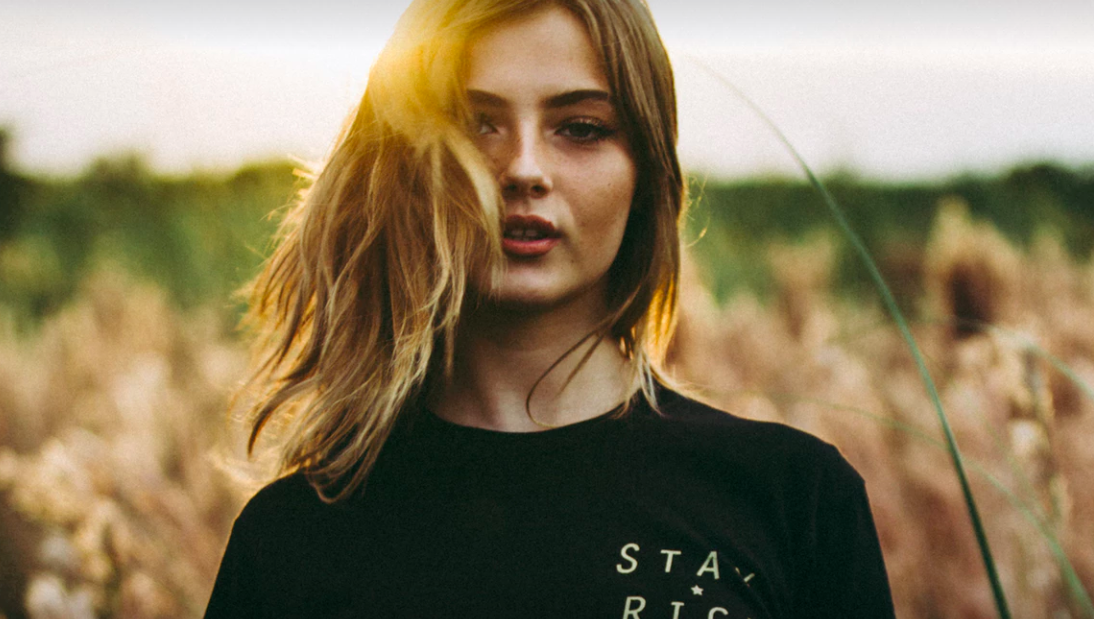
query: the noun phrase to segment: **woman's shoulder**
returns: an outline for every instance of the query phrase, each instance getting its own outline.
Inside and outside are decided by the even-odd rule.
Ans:
[[[332,506],[321,500],[317,492],[308,481],[304,472],[297,471],[268,483],[252,496],[245,505],[236,520],[236,528],[260,527],[265,530],[280,525],[299,527],[302,521],[317,517]]]
[[[721,409],[665,387],[659,392],[657,412],[649,416],[656,429],[659,442],[667,443],[667,447],[687,450],[695,455],[734,466],[749,468],[755,472],[796,478],[815,477],[819,474],[858,484],[863,480],[834,445],[806,431],[778,422],[749,419]]]
[[[662,387],[658,392],[656,418],[669,430],[702,436],[712,436],[719,439],[743,440],[748,442],[761,441],[767,446],[784,445],[789,448],[825,451],[835,449],[832,445],[814,435],[781,422],[751,419],[717,407],[684,392]]]

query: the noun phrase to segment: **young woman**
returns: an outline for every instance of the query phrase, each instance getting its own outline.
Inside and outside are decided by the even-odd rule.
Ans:
[[[747,421],[702,405],[665,387],[659,365],[673,325],[680,255],[678,231],[684,184],[675,153],[675,102],[670,64],[643,0],[416,0],[373,69],[360,107],[325,168],[285,224],[282,241],[255,287],[252,316],[265,334],[264,363],[252,384],[256,404],[251,445],[276,428],[284,476],[256,494],[237,519],[208,608],[206,617],[471,617],[776,618],[893,616],[887,580],[862,480],[832,446],[785,426]]]

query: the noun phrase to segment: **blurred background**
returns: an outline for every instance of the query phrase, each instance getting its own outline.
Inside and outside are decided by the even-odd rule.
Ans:
[[[927,393],[866,269],[784,146],[742,98],[741,91],[771,118],[826,183],[878,264],[923,351],[966,459],[1014,616],[1053,619],[1094,616],[1094,521],[1094,265],[1094,4],[1072,0],[906,4],[774,0],[756,6],[693,0],[649,0],[675,63],[681,119],[680,151],[692,179],[683,316],[671,358],[674,371],[707,398],[740,415],[791,423],[835,443],[866,478],[901,618],[996,617],[975,541]],[[233,4],[196,0],[180,5],[44,0],[4,8],[0,32],[0,618],[200,617],[233,519],[254,487],[233,463],[241,458],[242,429],[228,417],[230,393],[246,371],[246,346],[235,329],[242,307],[235,291],[257,271],[280,213],[303,185],[293,171],[322,160],[365,85],[367,70],[407,2]]]

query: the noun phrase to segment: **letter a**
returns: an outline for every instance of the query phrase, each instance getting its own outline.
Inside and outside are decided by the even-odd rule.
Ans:
[[[639,545],[634,543],[628,543],[621,548],[620,555],[630,563],[630,567],[625,567],[621,564],[617,564],[616,567],[617,571],[622,574],[630,574],[636,570],[638,563],[636,559],[627,553],[629,551],[636,552],[640,550]]]
[[[718,563],[717,551],[712,551],[704,562],[697,573],[697,576],[701,576],[707,572],[712,572],[715,580],[719,580],[720,578]]]
[[[640,596],[628,596],[626,599],[625,607],[623,615],[623,619],[641,619],[639,613],[646,607],[646,600]],[[632,602],[636,602],[637,606],[632,609]]]

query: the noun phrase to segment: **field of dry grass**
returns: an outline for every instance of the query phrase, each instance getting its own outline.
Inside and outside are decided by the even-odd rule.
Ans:
[[[239,455],[240,431],[225,420],[228,395],[245,370],[245,354],[218,312],[176,313],[158,290],[103,273],[86,282],[77,302],[50,320],[32,337],[0,339],[0,618],[199,617],[204,606],[232,519],[248,492],[219,465]],[[1049,237],[1020,254],[989,228],[970,223],[956,204],[942,213],[918,267],[925,292],[913,330],[923,348],[967,461],[1014,616],[1035,619],[1084,617],[1069,596],[1054,556],[1032,520],[1055,533],[1087,590],[1094,589],[1094,484],[1094,400],[1083,385],[1094,385],[1094,267],[1074,261]],[[866,478],[901,618],[992,618],[995,610],[964,507],[934,413],[906,348],[873,299],[838,299],[830,293],[832,247],[820,241],[810,245],[772,247],[766,256],[777,275],[777,295],[768,306],[742,295],[717,308],[689,270],[681,328],[671,359],[676,373],[705,397],[740,415],[789,422],[835,443]]]
[[[159,291],[100,275],[88,282],[79,302],[48,322],[31,342],[5,342],[0,359],[0,615],[42,618],[142,617],[200,617],[231,525],[243,494],[217,466],[226,454],[211,448],[225,443],[230,431],[225,415],[227,394],[244,370],[245,356],[213,314],[182,316],[172,312]]]

